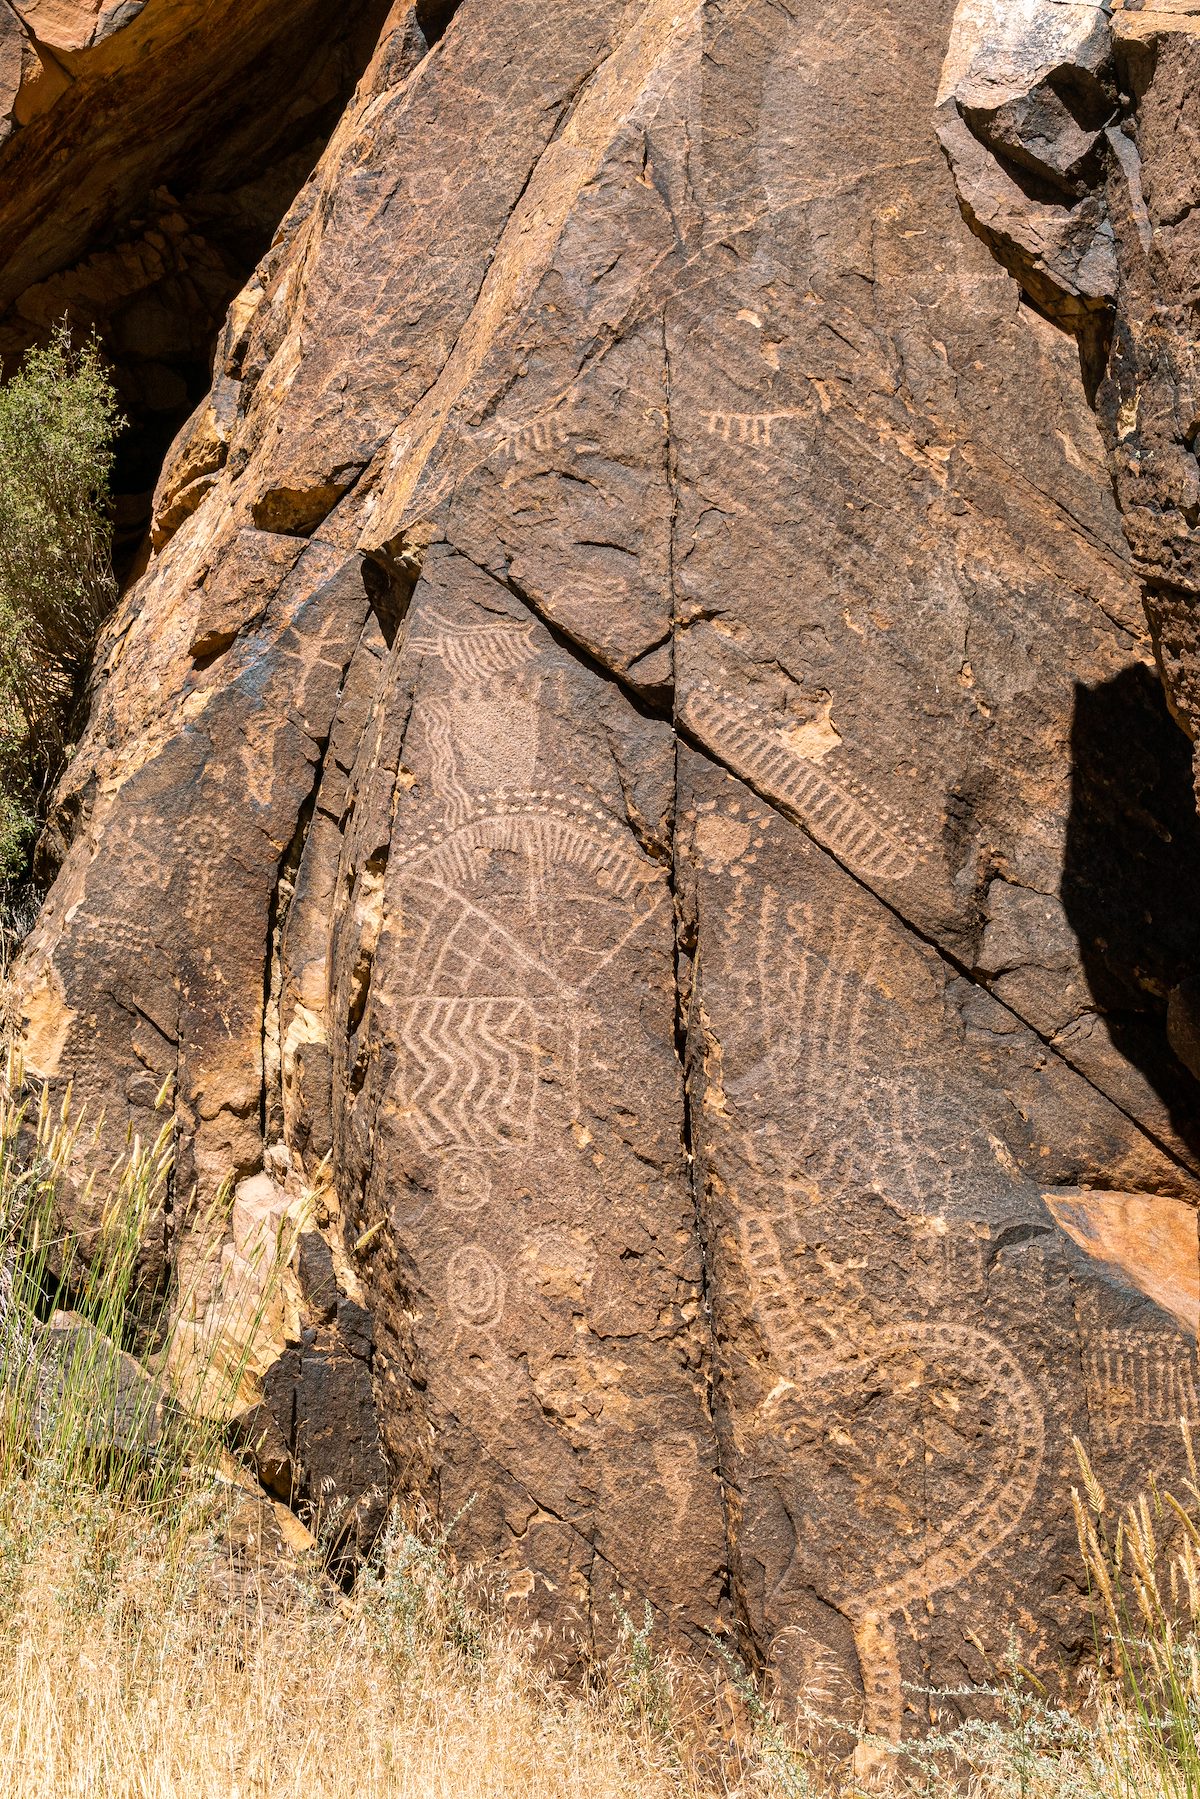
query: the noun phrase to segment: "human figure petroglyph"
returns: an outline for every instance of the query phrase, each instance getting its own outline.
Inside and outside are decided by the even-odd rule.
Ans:
[[[929,847],[919,835],[900,820],[880,798],[846,771],[827,772],[827,757],[817,764],[786,739],[781,726],[758,704],[699,680],[685,692],[681,709],[684,722],[740,776],[793,815],[813,837],[855,873],[870,881],[895,882],[909,878],[928,857]]]

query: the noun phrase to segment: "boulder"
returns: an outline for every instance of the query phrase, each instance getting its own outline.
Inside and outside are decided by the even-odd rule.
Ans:
[[[13,982],[29,1068],[106,1103],[109,1131],[138,1128],[173,1071],[181,1193],[286,1163],[290,1181],[328,1177],[352,1275],[332,1309],[323,1253],[301,1252],[309,1317],[266,1377],[266,1400],[312,1508],[333,1491],[358,1531],[384,1484],[457,1524],[456,1547],[504,1570],[512,1602],[565,1663],[600,1652],[647,1602],[669,1637],[703,1651],[717,1631],[792,1698],[819,1672],[845,1721],[900,1735],[928,1721],[927,1689],[983,1677],[1016,1623],[1026,1663],[1050,1679],[1091,1646],[1068,1499],[1078,1435],[1112,1493],[1177,1466],[1179,1416],[1195,1417],[1197,1094],[1167,1002],[1195,953],[1199,838],[1184,739],[1172,723],[1074,346],[1045,315],[1059,280],[1073,329],[1104,321],[1121,268],[1090,183],[1097,142],[1056,71],[1076,52],[1096,62],[1097,8],[1056,5],[1032,57],[997,8],[973,7],[1004,51],[1004,78],[982,82],[962,37],[941,123],[1005,162],[1004,227],[1035,307],[964,226],[932,118],[951,8],[741,5],[465,0],[427,53],[394,19],[304,194],[227,320],[211,393],[166,463],[150,563],[103,639],[89,724],[55,802],[64,861]],[[1043,141],[1056,222],[1032,261],[1012,191]]]

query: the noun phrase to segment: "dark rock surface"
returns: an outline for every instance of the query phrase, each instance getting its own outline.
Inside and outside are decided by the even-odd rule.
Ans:
[[[268,1404],[310,1483],[371,1475],[368,1350],[392,1484],[460,1522],[459,1546],[505,1566],[514,1598],[569,1645],[604,1649],[619,1609],[649,1601],[670,1632],[728,1631],[791,1692],[821,1668],[846,1716],[894,1732],[920,1723],[920,1688],[980,1677],[1016,1622],[1029,1664],[1051,1673],[1090,1645],[1068,1508],[1077,1433],[1114,1491],[1174,1459],[1179,1415],[1195,1416],[1197,1128],[1187,1006],[1167,1002],[1195,945],[1196,827],[1142,609],[1075,350],[965,228],[932,122],[953,7],[821,0],[793,18],[758,0],[727,7],[466,0],[427,55],[402,5],[307,190],[227,321],[209,395],[159,481],[154,557],[105,636],[91,723],[58,797],[63,865],[16,976],[29,1067],[105,1101],[113,1131],[140,1125],[166,1074],[175,1073],[181,1198],[269,1160],[299,1182],[329,1157],[343,1232],[375,1329],[331,1298],[318,1253],[300,1260],[312,1331],[268,1376]],[[1076,247],[1096,147],[1042,96],[1069,232],[1043,259],[1047,293],[1065,256],[1085,336],[1111,303],[1111,277]],[[970,143],[1011,151],[1033,132],[1022,91],[998,101]]]

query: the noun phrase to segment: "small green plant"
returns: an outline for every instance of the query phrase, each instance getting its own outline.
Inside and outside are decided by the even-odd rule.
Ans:
[[[650,1602],[645,1600],[641,1626],[636,1625],[628,1612],[619,1612],[619,1645],[605,1667],[606,1682],[614,1700],[618,1714],[626,1728],[664,1744],[678,1758],[675,1730],[678,1709],[669,1666],[654,1643],[654,1617]]]
[[[780,1799],[820,1799],[821,1788],[807,1758],[786,1730],[745,1664],[726,1641],[713,1637],[711,1646],[723,1666],[731,1688],[743,1707],[750,1726],[749,1756],[761,1783],[773,1797]],[[816,1719],[823,1727],[828,1720]]]
[[[364,1618],[385,1661],[397,1680],[436,1642],[467,1664],[481,1659],[486,1645],[485,1618],[452,1565],[450,1538],[468,1507],[438,1529],[425,1522],[421,1529],[412,1529],[395,1510],[391,1513],[373,1563],[360,1571],[356,1590]]]
[[[64,320],[45,345],[29,349],[16,373],[0,389],[0,876],[13,876],[25,868],[40,809],[62,766],[98,631],[115,602],[109,486],[116,436],[124,423],[95,338],[76,346]]]

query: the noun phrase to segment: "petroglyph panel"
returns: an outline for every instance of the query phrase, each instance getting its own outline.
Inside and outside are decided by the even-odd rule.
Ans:
[[[335,948],[335,1006],[354,1018],[354,1047],[335,1079],[342,1164],[356,1175],[346,1201],[364,1230],[384,1221],[372,1282],[390,1296],[382,1312],[413,1323],[382,1344],[401,1381],[413,1369],[411,1403],[427,1421],[441,1503],[457,1510],[488,1475],[501,1515],[471,1511],[471,1525],[507,1563],[535,1616],[577,1590],[579,1541],[690,1630],[715,1617],[724,1530],[703,1419],[696,1255],[681,1147],[682,1097],[674,1040],[674,925],[667,842],[656,821],[669,819],[674,761],[670,725],[643,717],[551,639],[509,595],[448,549],[432,553],[392,660],[410,692],[403,740],[355,773],[345,866],[364,894],[365,943],[350,936]],[[529,1505],[556,1521],[539,1580],[528,1585]],[[605,1576],[579,1598],[589,1635],[617,1599]],[[664,1472],[655,1458],[665,1436],[692,1442],[693,1454]],[[536,703],[539,727],[515,754],[511,724]]]
[[[917,1688],[984,1676],[970,1632],[999,1655],[1016,1616],[1034,1666],[1051,1671],[1084,1641],[1068,1593],[1073,1432],[1123,1477],[1128,1464],[1101,1412],[1127,1417],[1130,1458],[1167,1444],[1171,1411],[1192,1405],[1190,1351],[1110,1230],[1063,1234],[1046,1194],[1095,1190],[1193,1199],[1195,1091],[1172,1081],[1164,999],[1195,950],[1194,795],[1161,699],[1075,356],[966,232],[929,121],[947,20],[916,0],[803,8],[471,0],[432,54],[404,67],[382,54],[222,345],[217,392],[229,459],[106,634],[92,720],[71,766],[63,838],[75,831],[36,998],[43,1038],[124,1133],[160,1066],[179,1069],[180,1187],[260,1165],[279,933],[310,800],[319,825],[331,946],[305,938],[329,1144],[355,1270],[379,1318],[377,1378],[404,1490],[463,1520],[455,1549],[503,1563],[532,1616],[602,1655],[619,1612],[691,1633],[732,1625],[749,1666],[788,1643],[888,1734],[911,1726]],[[365,591],[394,554],[356,760],[327,734]],[[244,527],[265,494],[298,496],[278,509],[307,539]],[[284,1106],[278,1166],[309,1154]],[[734,773],[699,777],[687,743]],[[146,881],[122,860],[152,843]]]
[[[675,697],[685,731],[793,818],[928,937],[966,965],[1092,1083],[1195,1170],[1192,1120],[1200,1108],[1168,1044],[1161,993],[1172,987],[1167,938],[1194,962],[1193,929],[1152,895],[1194,880],[1195,844],[1157,695],[1137,720],[1145,630],[1107,484],[1099,435],[1082,393],[1070,344],[1028,311],[996,311],[1006,286],[963,225],[948,172],[926,156],[937,71],[926,66],[921,32],[889,14],[888,109],[878,117],[855,22],[834,33],[818,13],[776,22],[757,4],[705,18],[698,115],[709,159],[696,284],[680,281],[666,310],[674,480]],[[843,747],[809,761],[784,740],[778,694],[829,695]],[[981,883],[993,869],[1001,888],[1032,896],[1004,940],[1002,962],[977,961]],[[1103,920],[1125,915],[1130,867],[1144,867],[1137,919],[1156,919],[1140,948],[1131,891],[1125,947]],[[1121,854],[1131,810],[1169,822],[1172,851],[1137,829]],[[1131,752],[1111,774],[1096,764],[1129,731]],[[926,251],[933,237],[954,248],[933,279]],[[1139,978],[1143,954],[1157,957],[1158,995]],[[1150,875],[1158,855],[1176,872]]]
[[[796,827],[690,752],[681,761],[683,913],[692,950],[688,1048],[694,1140],[715,1320],[724,1455],[741,1498],[742,1601],[763,1642],[827,1614],[849,1622],[849,1639],[831,1625],[814,1638],[840,1668],[839,1692],[857,1691],[868,1727],[889,1734],[915,1727],[908,1685],[979,1622],[981,1595],[999,1590],[1029,1618],[1027,1653],[1052,1673],[1063,1623],[1043,1598],[1071,1547],[1070,1524],[1054,1496],[1069,1473],[1073,1434],[1107,1454],[1112,1433],[1092,1420],[1105,1403],[1152,1420],[1195,1398],[1191,1341],[1137,1294],[1150,1334],[1122,1325],[1130,1299],[1058,1229],[1036,1182],[1044,1151],[1022,1125],[1006,1085],[1019,1072],[996,1056],[996,1037],[963,1038],[949,997],[954,973]],[[1098,1323],[1091,1338],[1077,1323],[1078,1293],[1089,1293]],[[1076,1121],[1083,1142],[1093,1097],[1083,1091]],[[1027,1036],[1022,1055],[1038,1060],[1042,1046]]]

